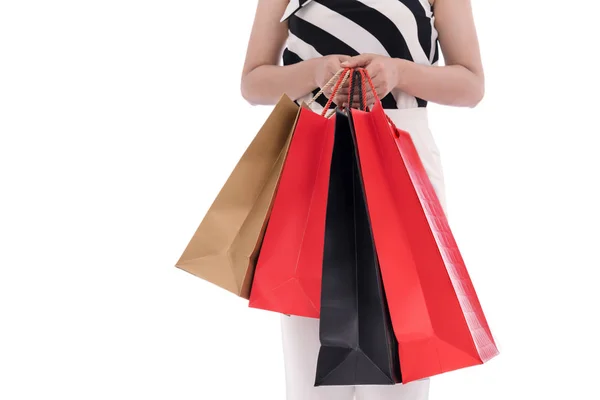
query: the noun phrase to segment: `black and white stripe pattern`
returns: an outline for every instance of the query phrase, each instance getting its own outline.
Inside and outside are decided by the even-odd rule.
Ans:
[[[289,4],[284,13],[281,19],[281,21],[283,21],[289,18],[290,16],[312,0],[289,0]]]
[[[409,60],[421,64],[436,65],[439,57],[437,34],[434,25],[433,9],[427,0],[291,0],[282,18],[288,21],[289,35],[283,58],[284,66],[325,55],[336,54],[356,55],[364,53],[372,53]],[[426,101],[398,91],[394,91],[381,100],[385,108],[402,108],[423,107],[427,105]],[[317,102],[324,106],[327,99],[321,98]]]

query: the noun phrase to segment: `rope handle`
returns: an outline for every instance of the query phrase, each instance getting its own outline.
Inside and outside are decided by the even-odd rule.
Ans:
[[[349,79],[349,85],[351,89],[348,96],[348,106],[350,107],[353,102],[353,98],[356,86],[357,79],[360,90],[359,95],[359,108],[368,112],[367,97],[367,82],[370,87],[376,100],[380,101],[371,78],[368,73],[364,68],[345,68],[337,71],[332,77],[313,97],[306,105],[311,106],[325,90],[335,84],[332,93],[325,106],[321,115],[331,117],[335,112],[335,108],[330,111],[330,107],[341,86],[343,86]],[[398,129],[390,118],[386,115],[387,119],[394,129],[395,136],[399,137]],[[328,111],[332,112],[327,116]]]
[[[361,68],[358,69],[361,74],[363,78],[367,80],[372,91],[375,99],[380,100],[370,76],[366,70],[367,69]]]
[[[351,107],[354,102],[354,96],[358,85],[359,109],[364,111],[368,111],[368,108],[366,100],[366,82],[364,77],[358,69],[352,70],[352,75],[350,78],[350,89],[348,95],[348,106]]]
[[[318,97],[322,95],[324,91],[335,83],[339,83],[340,82],[340,78],[342,74],[349,70],[347,67],[346,69],[342,69],[338,70],[328,82],[319,90],[307,104],[307,107],[311,105],[316,101]]]
[[[325,106],[321,115],[325,117],[340,87],[344,85],[352,73],[352,69],[347,68],[337,72],[341,73],[339,74],[344,73],[343,78],[338,80],[332,91],[332,93]],[[335,74],[340,76],[337,73]],[[332,113],[330,116],[334,114]]]
[[[377,94],[372,81],[371,78],[368,73],[365,69],[361,68],[360,72],[363,77],[363,79],[367,80],[376,100],[380,102],[380,100]],[[388,115],[384,113],[389,124],[391,125],[393,133],[395,138],[399,138],[400,136],[400,130]]]

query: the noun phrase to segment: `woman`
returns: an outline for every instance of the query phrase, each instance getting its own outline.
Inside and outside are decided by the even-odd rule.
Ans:
[[[346,67],[364,67],[370,75],[386,112],[398,127],[410,133],[441,203],[445,205],[443,178],[439,153],[428,127],[427,108],[428,101],[446,105],[475,107],[484,95],[484,77],[470,0],[259,0],[244,67],[241,88],[243,97],[252,104],[275,104],[283,92],[299,102],[306,101],[340,69]],[[288,400],[424,400],[428,398],[429,379],[395,386],[314,387],[317,355],[319,350],[318,319],[282,316],[282,328]],[[342,107],[347,100],[349,87],[345,86],[333,100]],[[322,97],[310,107],[319,113],[328,99]],[[438,66],[438,46],[442,51],[446,66]],[[283,52],[283,67],[278,63]],[[332,95],[330,90],[325,92],[326,97]]]

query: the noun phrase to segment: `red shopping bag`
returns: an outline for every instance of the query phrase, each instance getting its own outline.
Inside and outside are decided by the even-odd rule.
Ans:
[[[260,250],[249,300],[249,307],[258,308],[293,315],[318,318],[320,307],[321,275],[323,258],[326,212],[330,167],[334,141],[335,116],[329,119],[304,107],[300,112],[273,204],[272,212],[268,222],[263,243]],[[338,81],[334,93],[347,77],[347,72],[340,80],[337,74],[331,82]]]
[[[365,184],[365,189],[374,238],[393,326],[398,342],[399,356],[403,383],[486,362],[499,353],[466,268],[439,201],[409,134],[391,126],[380,103],[377,99],[371,112],[351,110],[357,139],[359,158]]]

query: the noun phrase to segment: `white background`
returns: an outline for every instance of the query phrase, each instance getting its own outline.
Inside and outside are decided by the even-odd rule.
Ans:
[[[173,266],[227,176],[271,109],[246,105],[239,93],[239,78],[256,1],[1,0],[0,13],[0,399],[274,399],[285,398],[278,315],[247,308],[244,302],[178,269]],[[502,354],[485,365],[442,375],[433,379],[431,400],[599,398],[599,280],[600,212],[598,138],[597,14],[597,2],[473,1],[487,77],[486,99],[474,110],[431,107],[433,131],[443,156],[451,223]]]

